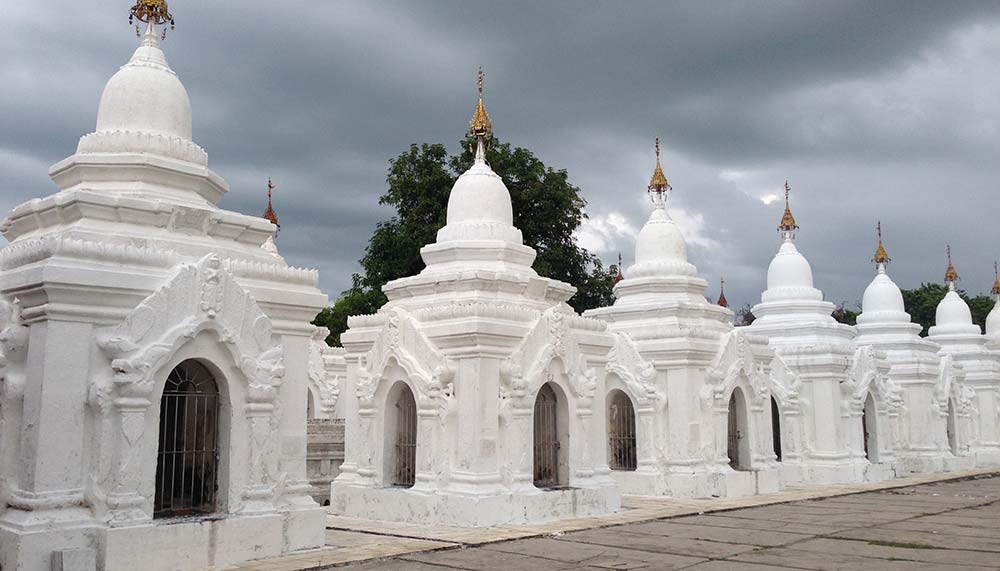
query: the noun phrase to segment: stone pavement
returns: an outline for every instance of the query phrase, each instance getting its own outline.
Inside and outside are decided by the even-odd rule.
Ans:
[[[814,487],[740,499],[684,501],[655,498],[628,498],[627,509],[618,514],[535,526],[479,529],[465,529],[368,522],[330,517],[326,549],[226,568],[237,570],[278,571],[337,568],[349,570],[514,570],[623,569],[721,571],[730,569],[897,570],[1000,569],[1000,475],[982,470],[964,474],[967,479],[955,480],[956,475],[920,476],[877,484]]]

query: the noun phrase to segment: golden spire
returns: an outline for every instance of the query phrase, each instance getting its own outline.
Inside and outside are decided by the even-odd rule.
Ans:
[[[792,232],[799,228],[791,212],[789,200],[790,187],[788,182],[786,179],[785,188],[785,210],[777,230],[784,232]]]
[[[618,254],[618,264],[616,268],[616,274],[614,278],[614,284],[616,284],[623,280],[624,278],[622,271],[622,256],[620,252]]]
[[[724,291],[724,286],[725,282],[724,278],[720,278],[720,295],[717,302],[717,305],[727,308],[729,307],[728,301],[725,296]]]
[[[950,244],[946,248],[947,253],[948,265],[945,275],[945,282],[948,283],[953,284],[960,279],[954,266],[952,262]]]
[[[267,208],[262,216],[276,226],[277,230],[280,230],[280,226],[278,222],[278,218],[272,204],[272,192],[275,187],[273,184],[271,179],[269,177],[267,186],[268,190],[267,195],[268,199],[267,204]]]
[[[656,161],[655,168],[648,187],[648,192],[655,192],[661,195],[668,190],[672,189],[662,169],[660,159],[660,141],[658,137],[655,140],[655,145]]]
[[[480,67],[478,74],[478,93],[479,97],[477,106],[469,125],[468,136],[489,140],[492,136],[492,125],[484,105],[483,96],[484,73]]]
[[[168,6],[166,0],[137,0],[136,4],[130,9],[129,21],[130,25],[135,25],[135,20],[145,23],[150,27],[161,26],[165,26],[168,22],[172,31],[175,27],[175,22],[173,16],[168,10]],[[162,38],[166,39],[166,28],[164,28]],[[139,34],[139,28],[136,24],[136,29],[137,37]]]
[[[994,262],[995,278],[991,292],[994,296],[1000,296],[1000,272],[998,272],[998,266],[997,261]]]
[[[877,228],[878,246],[872,261],[876,264],[881,265],[888,264],[891,259],[888,255],[884,247],[882,239],[882,234],[880,221],[878,221]]]

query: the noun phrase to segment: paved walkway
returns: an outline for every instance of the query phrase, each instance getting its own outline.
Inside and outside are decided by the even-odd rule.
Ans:
[[[294,571],[310,569],[383,570],[441,571],[446,569],[479,571],[514,570],[625,569],[715,571],[734,569],[761,571],[769,569],[860,570],[1000,569],[1000,475],[980,470],[964,474],[968,479],[942,481],[957,475],[922,476],[878,484],[818,487],[731,500],[677,500],[628,497],[627,510],[608,516],[523,527],[468,529],[369,522],[329,517],[326,549],[237,566],[228,569],[264,571]]]

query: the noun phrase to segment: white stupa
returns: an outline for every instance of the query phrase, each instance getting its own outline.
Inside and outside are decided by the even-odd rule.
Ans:
[[[902,293],[886,271],[891,260],[883,245],[880,221],[877,227],[878,245],[872,261],[876,266],[876,275],[864,292],[862,313],[857,318],[857,346],[869,346],[885,352],[891,365],[888,378],[891,383],[879,388],[894,400],[897,386],[905,414],[898,414],[899,407],[895,407],[899,439],[896,453],[905,472],[922,473],[971,467],[971,458],[967,456],[970,409],[956,380],[963,373],[949,358],[943,359],[938,354],[938,345],[919,336],[921,325],[912,322],[909,314],[905,311]]]
[[[798,250],[795,241],[798,226],[790,209],[789,198],[790,187],[785,183],[785,210],[778,227],[782,243],[767,271],[767,289],[761,294],[761,302],[751,309],[755,319],[749,329],[755,333],[766,335],[777,356],[772,366],[772,390],[776,398],[773,408],[779,412],[781,428],[782,473],[787,482],[821,481],[825,482],[875,480],[891,477],[892,431],[886,406],[878,407],[868,395],[889,370],[884,355],[869,349],[857,350],[854,343],[855,328],[837,322],[831,315],[835,308],[814,285],[810,264]],[[887,468],[872,468],[885,463]]]
[[[763,337],[733,331],[731,310],[705,300],[706,282],[688,260],[684,236],[667,211],[667,198],[671,188],[661,168],[657,139],[656,163],[648,191],[653,203],[650,216],[636,238],[635,262],[614,287],[615,305],[585,312],[585,316],[604,320],[616,335],[616,344],[610,359],[607,390],[608,410],[635,410],[624,415],[637,439],[636,464],[612,463],[612,472],[626,494],[697,497],[745,495],[781,487],[772,446],[767,366],[772,356]],[[609,425],[609,442],[616,442],[615,433],[622,425]],[[622,414],[609,414],[609,418],[622,418]]]
[[[267,220],[217,208],[229,186],[208,167],[207,154],[193,140],[189,96],[161,50],[159,31],[173,21],[164,0],[138,0],[131,14],[147,27],[132,58],[108,82],[101,97],[95,132],[81,138],[76,153],[49,169],[59,192],[16,206],[0,224],[9,244],[0,251],[0,498],[0,566],[4,569],[187,569],[230,564],[323,545],[325,513],[309,496],[306,461],[307,358],[316,328],[308,323],[326,303],[315,271],[291,267],[262,248],[276,228]]]
[[[540,276],[530,267],[536,255],[514,226],[510,193],[485,159],[493,130],[483,102],[480,74],[480,97],[468,134],[477,140],[473,166],[456,181],[449,198],[446,225],[438,232],[437,241],[420,250],[426,266],[420,274],[392,281],[382,289],[390,301],[374,315],[352,317],[342,338],[350,371],[339,400],[347,428],[345,458],[341,473],[331,487],[331,508],[336,514],[374,519],[475,526],[533,522],[617,511],[620,500],[614,481],[610,478],[604,441],[599,437],[605,422],[603,368],[613,341],[602,322],[578,317],[566,303],[576,290],[570,285]]]
[[[998,270],[997,263],[994,263],[995,279],[991,291],[991,295],[995,304],[987,316],[985,326],[985,331],[988,341],[988,347],[994,350],[1000,350],[1000,270]]]
[[[941,346],[940,353],[951,358],[963,368],[965,390],[973,404],[975,421],[969,440],[970,448],[978,464],[1000,464],[1000,380],[1000,353],[987,349],[987,340],[980,327],[973,322],[969,306],[957,292],[958,275],[951,258],[950,245],[947,250],[948,264],[945,276],[948,291],[936,308],[935,325],[929,329],[929,339]]]

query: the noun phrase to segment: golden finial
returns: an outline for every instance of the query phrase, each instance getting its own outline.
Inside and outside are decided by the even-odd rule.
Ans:
[[[480,67],[478,74],[478,93],[479,97],[477,106],[469,125],[468,136],[489,140],[492,136],[492,125],[484,105],[483,96],[484,73]]]
[[[648,192],[655,192],[661,195],[668,190],[672,190],[672,187],[669,185],[668,180],[665,176],[661,166],[660,157],[660,141],[658,137],[655,140],[655,145],[656,161],[655,168],[648,187]]]
[[[996,260],[994,263],[995,278],[991,292],[992,294],[996,296],[1000,295],[1000,272],[998,272],[998,265]]]
[[[892,260],[888,255],[884,247],[882,239],[882,234],[880,221],[878,221],[877,228],[878,246],[872,261],[876,264],[880,265],[887,264]]]
[[[728,301],[725,296],[724,290],[724,286],[725,282],[724,278],[720,278],[720,295],[717,302],[717,305],[727,308],[729,307]]]
[[[273,184],[271,179],[269,177],[267,188],[268,188],[267,197],[268,197],[266,210],[262,216],[276,226],[277,230],[280,230],[280,226],[278,222],[278,218],[272,204],[272,191],[276,188]]]
[[[948,266],[945,275],[945,283],[955,283],[960,279],[954,266],[952,262],[950,243],[946,249],[948,262]]]
[[[168,22],[172,31],[175,27],[175,22],[173,16],[168,10],[168,6],[166,0],[137,0],[136,4],[130,9],[129,21],[130,25],[135,25],[135,20],[146,23],[151,27],[160,26],[165,26]],[[163,29],[162,39],[166,39],[166,28]],[[137,24],[136,29],[137,36],[141,34]]]
[[[623,280],[624,278],[622,271],[622,256],[620,252],[618,254],[618,264],[616,268],[616,274],[614,278],[614,284],[616,284]]]
[[[777,230],[784,232],[791,232],[799,228],[791,212],[789,200],[790,186],[788,181],[786,179],[785,186],[785,210]]]

